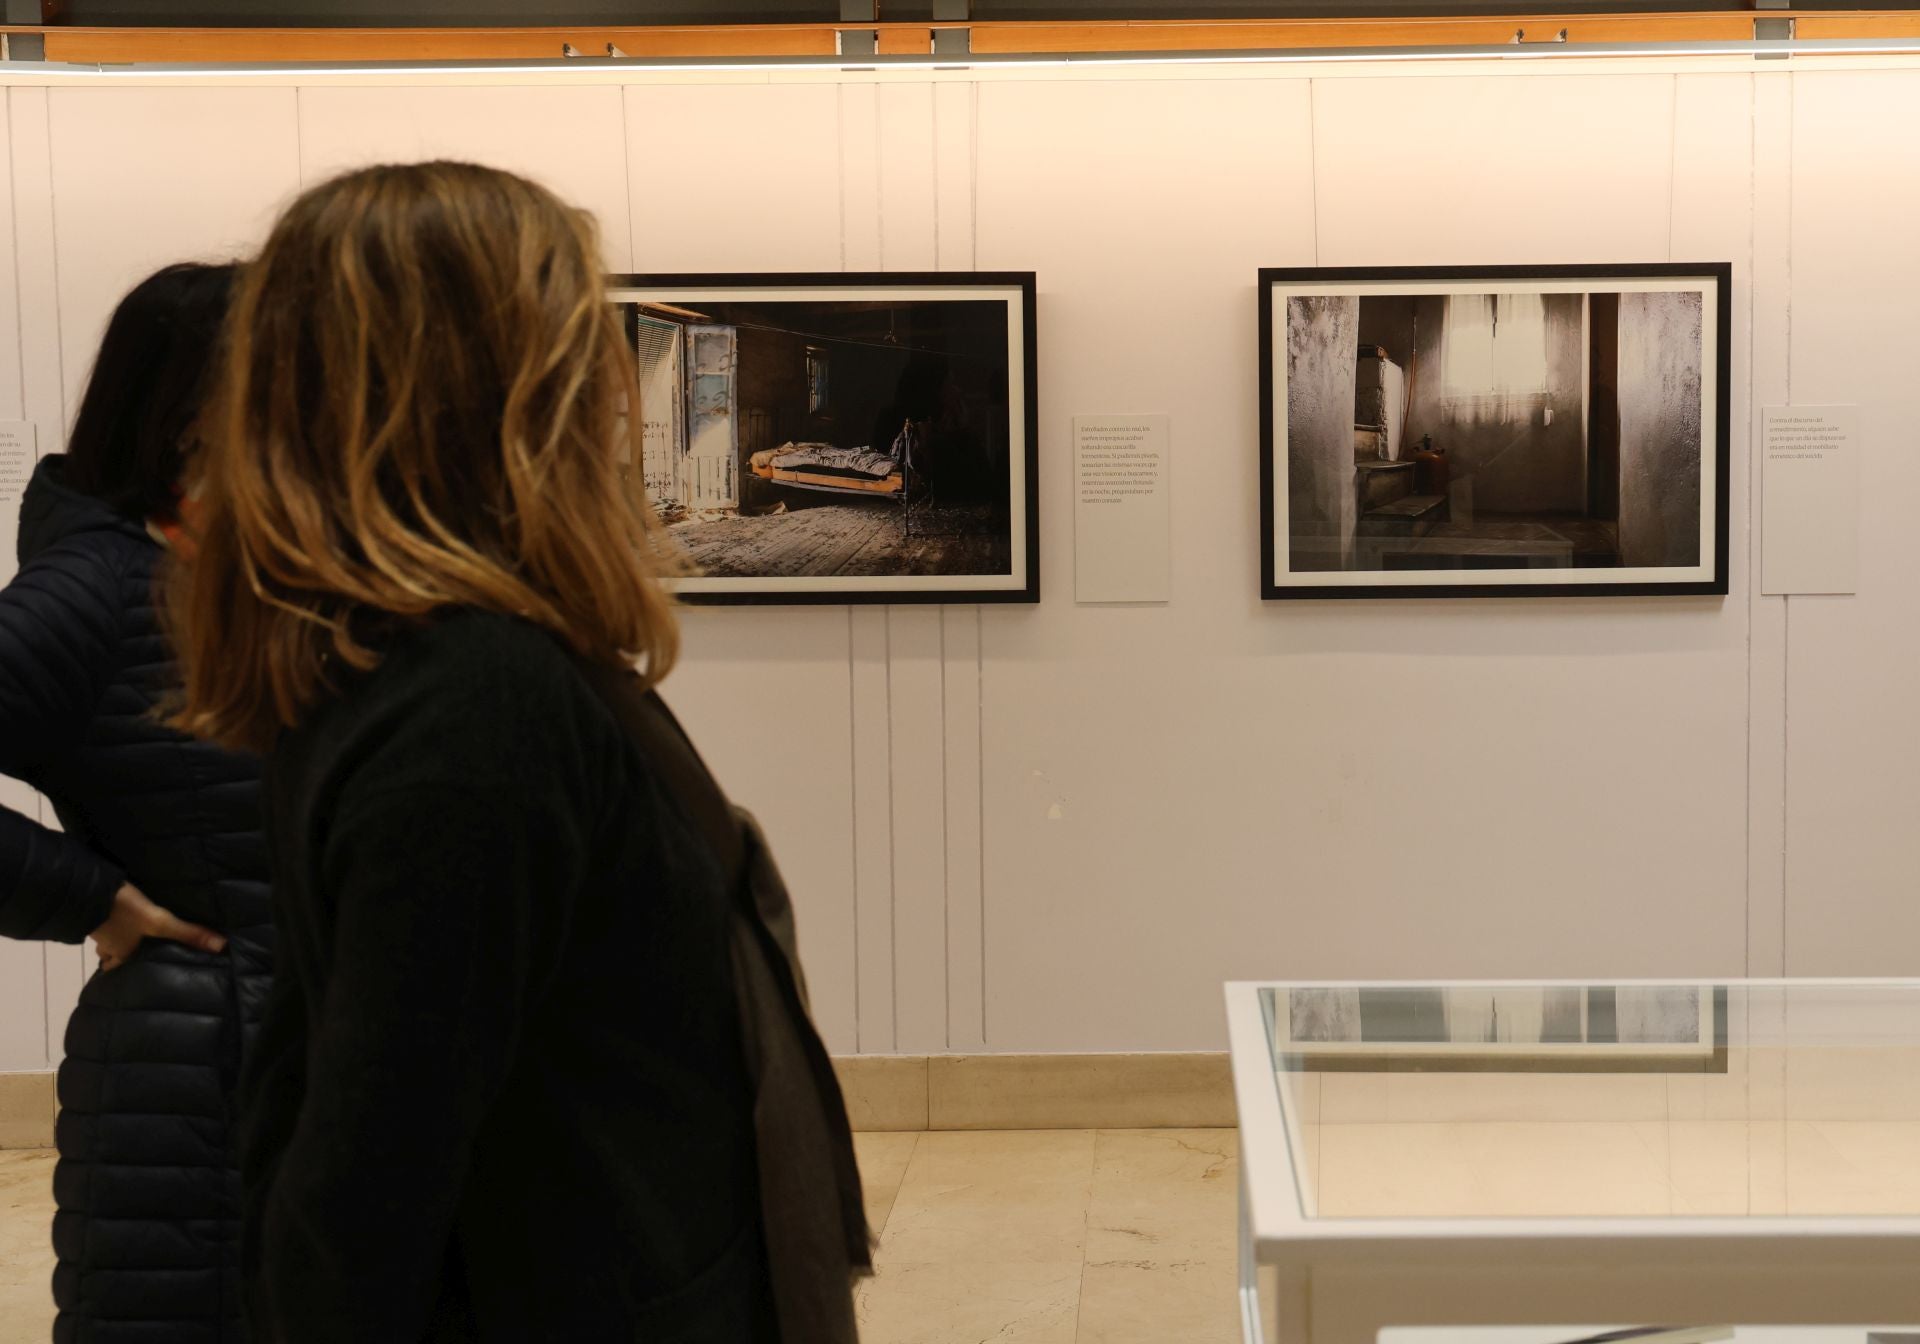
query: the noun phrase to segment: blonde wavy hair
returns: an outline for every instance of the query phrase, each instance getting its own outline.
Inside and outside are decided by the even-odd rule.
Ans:
[[[451,608],[482,608],[535,622],[589,660],[637,664],[650,682],[666,675],[678,651],[677,623],[661,576],[677,568],[639,484],[637,378],[616,312],[605,300],[592,219],[526,179],[469,163],[437,162],[355,170],[305,192],[288,208],[239,282],[191,481],[193,555],[176,568],[168,603],[185,689],[173,722],[196,735],[260,751],[340,687],[339,672],[376,667],[385,635]]]

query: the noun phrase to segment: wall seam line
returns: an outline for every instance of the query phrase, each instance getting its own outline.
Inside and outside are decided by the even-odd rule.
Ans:
[[[928,87],[931,106],[930,111],[931,146],[934,169],[932,174],[934,259],[933,266],[936,271],[945,269],[942,258],[941,237],[941,208],[940,133],[939,86],[930,83]]]
[[[979,1044],[984,1051],[988,1041],[987,996],[987,908],[985,882],[987,843],[985,815],[984,676],[984,619],[982,609],[976,605],[973,610],[976,627],[975,643],[976,661],[975,695],[976,729],[977,839],[976,879],[978,888],[979,986],[980,999]]]
[[[628,213],[627,238],[629,247],[628,269],[638,273],[651,273],[651,268],[641,265],[637,215],[634,202],[631,136],[631,110],[628,103],[631,86],[623,85],[619,87],[624,170],[623,174]]]
[[[848,88],[843,84],[835,87],[836,141],[837,170],[839,179],[837,197],[839,228],[839,266],[842,271],[847,270],[847,204],[848,182],[845,131],[844,104]]]
[[[1315,267],[1321,265],[1320,233],[1320,206],[1317,164],[1318,150],[1317,115],[1317,80],[1308,78],[1309,109],[1309,179],[1312,185],[1311,198],[1312,246]]]
[[[971,608],[976,627],[975,636],[976,677],[975,682],[976,733],[974,747],[976,762],[976,838],[977,934],[979,942],[978,984],[979,988],[978,1048],[985,1050],[988,1039],[986,864],[984,712],[984,626],[981,606]],[[969,107],[968,201],[969,263],[972,270],[979,270],[980,174],[980,85],[976,80],[968,85]]]
[[[59,413],[55,425],[55,437],[61,451],[65,446],[64,430],[67,422],[66,385],[64,369],[64,335],[60,284],[58,206],[51,127],[52,117],[51,90],[45,94],[45,135],[46,139],[50,268],[53,284],[54,329]],[[37,455],[44,455],[46,450],[36,444]]]
[[[1789,925],[1788,885],[1790,773],[1790,727],[1791,595],[1783,595],[1782,721],[1782,751],[1780,865],[1780,934],[1779,975],[1789,974],[1787,939]]]
[[[1668,195],[1668,262],[1674,261],[1674,249],[1677,183],[1679,103],[1680,74],[1671,75],[1670,114],[1669,190]],[[1723,332],[1722,339],[1727,338]]]
[[[28,420],[25,369],[26,355],[20,263],[20,200],[15,162],[14,130],[16,122],[13,106],[13,96],[18,90],[9,90],[7,103],[8,177],[9,212],[11,217],[17,353],[16,366],[20,410],[23,420]],[[37,458],[39,450],[36,438],[35,453]]]
[[[886,697],[886,773],[888,789],[888,836],[889,944],[889,992],[891,1011],[891,1051],[898,1053],[901,1048],[899,1033],[899,985],[900,971],[898,948],[899,886],[897,867],[897,796],[894,770],[891,623],[893,607],[882,608],[883,630],[883,657]]]
[[[858,754],[858,721],[855,691],[856,657],[853,606],[846,606],[849,725],[850,844],[852,903],[852,940],[854,967],[855,1053],[862,1053],[864,1046],[864,1022],[861,1004],[861,933],[859,880],[860,876]]]
[[[291,91],[293,95],[294,124],[296,157],[295,162],[296,184],[298,189],[304,190],[306,186],[304,147],[304,89],[296,85]]]
[[[1754,976],[1752,953],[1754,882],[1753,844],[1755,795],[1753,738],[1755,727],[1754,671],[1755,644],[1754,634],[1758,605],[1757,533],[1754,526],[1757,474],[1755,470],[1755,429],[1751,413],[1757,364],[1756,336],[1759,314],[1756,295],[1759,261],[1757,243],[1758,189],[1759,170],[1757,125],[1758,77],[1749,72],[1749,226],[1746,307],[1748,315],[1747,357],[1749,433],[1746,457],[1748,481],[1746,520],[1747,578],[1746,676],[1745,807],[1745,859],[1743,953],[1744,975]]]
[[[55,416],[52,451],[64,449],[65,410],[64,340],[59,278],[58,213],[52,140],[52,99],[50,90],[42,92],[46,169],[49,270],[52,281],[57,412]],[[42,991],[46,1057],[50,1067],[56,1067],[58,1059],[64,1054],[64,1024],[56,1024],[53,997],[52,948],[50,944],[43,955],[43,978]],[[86,978],[85,943],[78,950],[79,974],[83,984]],[[40,442],[36,432],[36,458],[44,456],[51,448]],[[46,820],[46,804],[43,798],[36,806],[43,824]],[[16,230],[15,248],[18,255],[19,239]],[[21,355],[24,380],[24,346]],[[23,382],[23,415],[26,408]]]
[[[1789,870],[1790,848],[1791,712],[1790,687],[1791,650],[1791,594],[1783,595],[1782,680],[1781,685],[1782,749],[1780,807],[1780,975],[1788,975],[1790,968],[1788,941],[1790,898]],[[1794,262],[1796,246],[1797,105],[1797,76],[1787,73],[1787,104],[1786,258],[1785,308],[1786,330],[1785,357],[1786,400],[1789,407],[1794,404],[1793,376],[1794,368]]]
[[[970,151],[969,155],[970,265],[973,270],[979,270],[979,138],[980,85],[976,81],[970,85]]]
[[[938,607],[939,635],[941,779],[942,887],[942,1009],[945,1049],[953,1049],[951,964],[952,958],[951,933],[951,856],[948,793],[950,785],[947,716],[947,653],[946,626],[948,607]]]

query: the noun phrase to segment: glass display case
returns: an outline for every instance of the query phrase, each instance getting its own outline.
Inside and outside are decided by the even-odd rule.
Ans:
[[[1884,981],[1340,984],[1233,983],[1227,993],[1242,1150],[1241,1279],[1246,1338],[1374,1341],[1385,1327],[1624,1320],[1702,1323],[1878,1322],[1920,1319],[1920,983]]]

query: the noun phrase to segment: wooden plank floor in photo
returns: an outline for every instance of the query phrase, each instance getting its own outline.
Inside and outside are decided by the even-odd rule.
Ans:
[[[1011,549],[1004,522],[995,522],[987,505],[913,509],[912,537],[904,536],[900,507],[889,504],[833,503],[810,505],[772,514],[694,521],[675,525],[670,532],[705,574],[715,577],[989,574],[1009,571]]]

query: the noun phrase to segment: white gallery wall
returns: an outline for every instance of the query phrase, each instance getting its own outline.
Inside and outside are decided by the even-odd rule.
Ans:
[[[1037,607],[710,608],[687,613],[687,658],[665,688],[730,791],[765,820],[797,896],[816,1007],[836,1051],[1216,1049],[1224,1044],[1218,986],[1226,978],[1920,974],[1920,884],[1910,836],[1920,815],[1920,569],[1907,536],[1920,512],[1915,313],[1920,311],[1920,68],[1726,62],[1667,66],[1533,62],[1469,67],[1241,67],[1023,73],[523,76],[525,85],[454,79],[50,82],[6,90],[7,203],[0,216],[0,417],[35,420],[42,452],[57,448],[103,322],[119,292],[156,264],[243,252],[296,189],[353,163],[450,154],[536,175],[599,215],[610,267],[648,271],[1018,269],[1038,272],[1043,600]],[[1262,266],[1669,261],[1733,263],[1733,562],[1728,598],[1272,603],[1257,600],[1255,271]],[[1753,589],[1757,406],[1859,402],[1867,443],[1859,596],[1763,600]],[[1163,606],[1083,607],[1072,600],[1071,417],[1149,412],[1172,416],[1173,599]],[[75,950],[0,946],[0,1069],[47,1068],[84,963]]]

